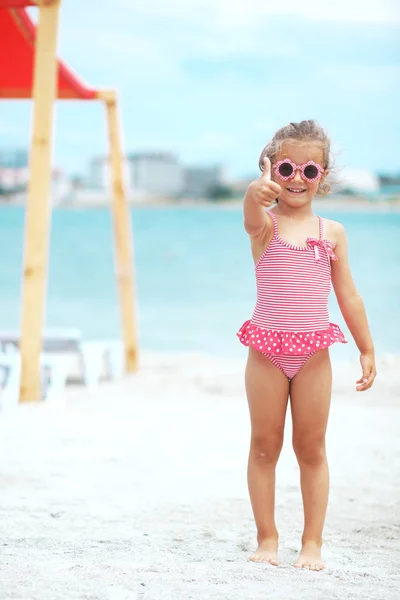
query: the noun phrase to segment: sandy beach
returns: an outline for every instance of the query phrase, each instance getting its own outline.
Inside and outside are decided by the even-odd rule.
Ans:
[[[400,467],[399,406],[400,361],[392,357],[378,361],[379,375],[371,392],[356,394],[353,383],[359,376],[359,365],[335,365],[335,382],[328,437],[331,478],[331,492],[325,531],[324,557],[328,567],[321,573],[293,569],[302,530],[302,512],[298,468],[290,445],[290,415],[288,411],[286,438],[277,473],[277,521],[280,533],[280,567],[249,563],[248,556],[255,547],[255,530],[247,491],[246,470],[250,428],[243,384],[244,359],[222,359],[199,355],[142,355],[140,372],[113,384],[105,383],[91,394],[80,387],[68,387],[64,405],[20,405],[14,412],[0,413],[1,532],[0,599],[29,600],[163,600],[220,600],[266,598],[271,600],[340,599],[396,600],[399,596]]]

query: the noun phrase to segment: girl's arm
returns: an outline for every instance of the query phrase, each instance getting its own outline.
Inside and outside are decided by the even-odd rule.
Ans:
[[[262,204],[258,203],[256,197],[257,189],[254,189],[253,181],[249,186],[245,195],[243,207],[244,221],[244,226],[247,233],[251,236],[256,236],[263,231],[265,227],[270,221],[266,215],[265,208]]]
[[[341,312],[355,342],[360,352],[360,361],[362,369],[362,376],[357,382],[356,391],[363,391],[369,389],[372,385],[376,375],[375,356],[374,347],[369,328],[363,301],[355,286],[351,273],[348,258],[348,247],[347,238],[343,226],[338,223],[334,223],[336,246],[334,251],[338,259],[337,261],[332,261],[332,282]]]
[[[271,180],[271,162],[266,156],[263,161],[264,169],[259,179],[252,182],[249,186],[245,195],[243,208],[244,214],[244,226],[247,232],[251,236],[257,236],[262,232],[271,227],[271,220],[266,215],[265,208],[269,207],[281,192],[280,186]]]

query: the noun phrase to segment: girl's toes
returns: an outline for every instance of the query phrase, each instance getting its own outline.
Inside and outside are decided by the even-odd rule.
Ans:
[[[270,561],[269,561],[271,565],[276,566],[278,566],[278,561],[275,559],[270,559]]]

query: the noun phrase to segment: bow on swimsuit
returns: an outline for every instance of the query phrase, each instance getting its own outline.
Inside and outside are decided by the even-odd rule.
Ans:
[[[346,343],[344,335],[338,325],[329,322],[328,299],[331,287],[331,260],[338,260],[333,251],[335,245],[329,240],[323,238],[323,221],[319,216],[319,239],[307,238],[305,247],[293,246],[279,236],[277,219],[273,212],[268,212],[273,221],[274,231],[272,239],[255,266],[257,290],[257,300],[252,318],[244,323],[237,334],[243,345],[252,347],[263,354],[291,380],[314,353],[323,348],[327,348],[336,342]]]

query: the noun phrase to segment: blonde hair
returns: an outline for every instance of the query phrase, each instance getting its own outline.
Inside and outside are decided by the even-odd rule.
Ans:
[[[264,157],[268,157],[272,164],[281,150],[283,142],[290,142],[298,144],[307,144],[311,143],[320,147],[323,152],[323,163],[321,166],[326,170],[331,171],[334,164],[333,157],[331,153],[331,143],[330,139],[326,133],[315,120],[305,120],[298,123],[292,122],[278,130],[274,135],[272,139],[264,148],[261,153],[259,160],[259,168],[263,172],[263,161]],[[331,190],[331,185],[325,180],[319,184],[317,191],[317,196],[326,196]]]

